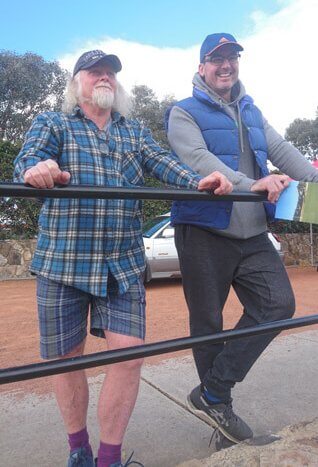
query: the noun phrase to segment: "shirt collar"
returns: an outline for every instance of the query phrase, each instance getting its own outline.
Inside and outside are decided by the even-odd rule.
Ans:
[[[76,105],[71,113],[71,116],[75,116],[84,117],[84,114],[81,108],[77,105]]]
[[[117,123],[122,120],[125,120],[125,117],[120,114],[119,112],[115,111],[114,112],[112,111],[111,115],[112,121],[113,123]],[[73,110],[71,114],[73,116],[78,116],[81,118],[85,117],[85,115],[83,111],[79,105],[76,105]]]

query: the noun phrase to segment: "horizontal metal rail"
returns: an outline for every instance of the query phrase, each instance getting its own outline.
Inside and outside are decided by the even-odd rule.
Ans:
[[[294,319],[289,319],[266,323],[251,327],[224,331],[213,335],[208,335],[196,337],[189,337],[153,343],[139,346],[91,354],[84,356],[28,365],[0,370],[0,385],[25,380],[73,371],[93,367],[118,363],[124,361],[182,350],[203,344],[217,344],[227,341],[253,336],[311,325],[318,323],[318,314]]]
[[[226,195],[216,195],[206,192],[199,192],[198,190],[182,189],[173,189],[165,188],[161,189],[142,187],[135,187],[131,188],[123,187],[106,187],[86,185],[72,185],[55,187],[51,189],[41,189],[35,188],[19,183],[8,183],[0,182],[0,197],[47,198],[58,198],[113,199],[148,199],[157,200],[161,199],[170,200],[186,200],[209,201],[263,201],[267,199],[267,192],[236,192]]]
[[[217,334],[203,336],[182,338],[127,348],[97,353],[74,358],[63,359],[0,370],[0,385],[83,369],[117,363],[124,361],[187,349],[203,344],[216,344],[232,340],[311,325],[318,323],[318,315],[305,316],[307,317],[270,322],[247,328],[223,331]],[[38,189],[18,183],[6,183],[0,182],[0,197],[47,198],[138,199],[194,200],[209,201],[263,201],[267,199],[267,192],[261,192],[256,193],[248,192],[232,193],[228,195],[216,195],[206,192],[200,192],[196,190],[174,189],[165,188],[161,189],[142,187],[129,188],[125,187],[108,187],[76,185],[71,185],[49,189]]]

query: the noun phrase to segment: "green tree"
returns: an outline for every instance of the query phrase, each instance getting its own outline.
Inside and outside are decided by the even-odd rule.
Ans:
[[[133,104],[131,113],[131,117],[139,120],[140,122],[151,130],[153,137],[159,144],[163,148],[170,150],[164,126],[164,117],[166,110],[176,102],[175,98],[172,96],[167,96],[161,101],[159,101],[152,89],[151,89],[145,85],[137,85],[132,90],[132,98]],[[158,201],[148,200],[143,202],[143,209],[144,219],[148,219],[162,213],[169,211],[171,206],[171,202],[162,200]],[[160,188],[162,185],[159,181],[150,177],[146,177],[146,186],[148,186]]]
[[[0,52],[0,140],[7,140],[13,143],[22,141],[24,134],[29,127],[33,118],[38,114],[44,111],[60,109],[67,78],[67,72],[60,67],[57,62],[47,62],[39,55],[32,53],[27,53],[23,55],[19,55],[13,52],[4,50]]]
[[[0,181],[12,181],[13,171],[13,161],[19,151],[24,134],[29,127],[33,118],[38,114],[44,111],[60,109],[67,78],[67,72],[60,67],[57,62],[47,62],[41,56],[31,53],[20,55],[10,51],[2,50],[0,54]],[[31,237],[37,233],[37,221],[40,203],[24,199],[0,198],[0,222],[2,226],[0,234],[2,238],[18,236]]]
[[[285,137],[289,141],[296,147],[300,150],[299,151],[309,159],[312,160],[318,159],[318,113],[316,113],[316,118],[312,120],[308,119],[295,119],[289,126],[286,131]]]
[[[35,236],[37,232],[37,221],[41,202],[25,199],[6,198],[0,197],[0,224],[1,228],[0,233],[0,239],[18,237],[31,238]],[[0,181],[12,182],[12,179],[14,167],[13,162],[20,149],[20,144],[13,144],[7,141],[0,141]]]
[[[159,101],[154,92],[150,88],[144,85],[133,86],[132,93],[132,98],[133,104],[131,113],[131,117],[139,120],[143,124],[150,129],[154,138],[159,144],[162,147],[169,149],[169,147],[164,126],[164,116],[168,107],[173,105],[176,101],[173,96],[167,96],[161,101]]]

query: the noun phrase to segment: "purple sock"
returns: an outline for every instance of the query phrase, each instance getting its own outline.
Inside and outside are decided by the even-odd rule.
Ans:
[[[70,452],[78,448],[82,447],[86,449],[87,453],[92,453],[92,451],[91,447],[89,443],[89,437],[86,426],[85,428],[78,432],[70,434],[68,434],[68,440],[70,448]]]
[[[98,460],[97,467],[109,467],[110,465],[121,461],[121,444],[117,445],[113,445],[105,443],[104,444],[101,440],[100,445],[98,452]]]

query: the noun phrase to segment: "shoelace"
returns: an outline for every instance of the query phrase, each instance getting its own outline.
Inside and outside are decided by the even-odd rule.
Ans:
[[[229,404],[226,404],[226,409],[225,407],[224,413],[223,411],[225,417],[231,419],[229,420],[233,420],[237,421],[238,419],[238,418],[234,412],[231,403],[227,403]]]
[[[215,446],[219,445],[219,449],[218,447],[217,450],[223,449],[231,446],[232,445],[237,444],[227,439],[218,428],[214,428],[211,435],[209,443],[209,447],[210,447],[214,438],[215,438]],[[228,445],[224,446],[224,441],[222,441],[222,439],[226,441]]]
[[[214,428],[210,439],[209,444],[208,446],[210,447],[213,440],[214,436],[217,436],[219,431],[218,428]]]
[[[133,456],[134,452],[135,451],[133,451],[125,463],[126,464],[121,464],[121,467],[128,467],[130,465],[137,465],[141,467],[145,467],[140,462],[131,460]]]
[[[137,465],[141,467],[145,467],[140,462],[131,460],[134,454],[134,451],[133,451],[125,463],[126,464],[118,463],[112,464],[112,466],[117,467],[127,467],[134,464],[135,465]],[[97,465],[98,459],[96,457],[95,462],[96,467]]]

